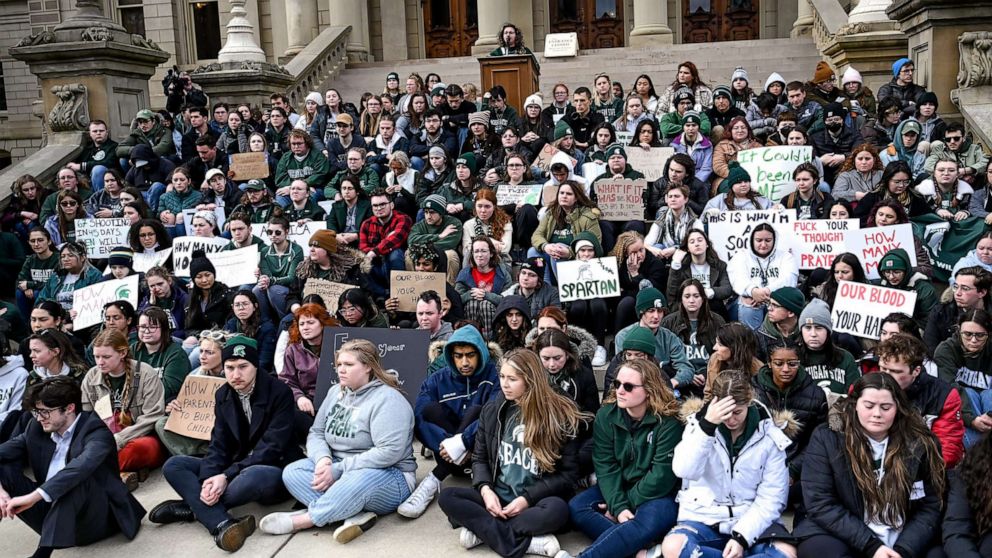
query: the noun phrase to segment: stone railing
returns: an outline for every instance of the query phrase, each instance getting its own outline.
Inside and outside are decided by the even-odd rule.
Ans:
[[[812,36],[818,49],[822,54],[826,51],[836,36],[848,23],[848,16],[839,0],[809,0],[813,15],[813,23]]]
[[[292,106],[300,106],[310,91],[323,91],[323,85],[338,75],[344,68],[347,62],[347,54],[346,49],[348,38],[352,30],[351,26],[333,26],[325,29],[302,50],[283,66],[293,77],[293,83],[286,88],[286,93]]]

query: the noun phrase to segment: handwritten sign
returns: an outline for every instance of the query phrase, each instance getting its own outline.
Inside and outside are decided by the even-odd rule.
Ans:
[[[573,57],[577,56],[579,45],[576,31],[568,33],[552,33],[545,36],[544,58],[567,57]]]
[[[192,253],[197,250],[203,250],[207,255],[220,252],[230,241],[226,239],[218,237],[207,238],[201,237],[185,236],[174,239],[173,244],[173,259],[174,273],[176,277],[189,277]]]
[[[401,391],[411,406],[415,405],[421,386],[427,375],[428,360],[429,332],[425,330],[413,329],[401,329],[328,327],[324,331],[320,356],[315,397],[315,408],[319,408],[332,385],[338,382],[335,360],[338,349],[346,342],[355,339],[365,339],[374,344],[377,348],[380,361],[387,372],[396,372],[401,385]]]
[[[542,184],[522,184],[518,185],[502,184],[496,187],[497,201],[497,206],[515,205],[525,200],[528,196],[532,196],[536,200],[541,193],[542,189]]]
[[[913,316],[918,293],[914,291],[906,291],[869,284],[841,281],[838,285],[838,289],[831,315],[834,332],[842,332],[869,339],[879,339],[882,320],[891,313],[900,312]]]
[[[357,287],[354,285],[343,284],[312,277],[307,279],[303,293],[304,297],[313,294],[320,295],[324,302],[329,313],[333,315],[337,312],[338,306],[338,300],[343,291]]]
[[[398,271],[393,269],[390,274],[390,298],[399,298],[399,312],[415,312],[418,299],[423,292],[430,291],[436,292],[440,298],[444,298],[446,290],[446,277],[445,273],[434,272]]]
[[[615,297],[620,295],[618,266],[616,258],[612,256],[582,261],[578,260],[560,261],[557,267],[557,272],[559,284],[559,294],[562,302]]]
[[[191,226],[194,216],[199,210],[192,208],[190,209],[182,209],[183,222],[186,226],[187,232],[192,232]],[[216,207],[213,211],[215,217],[218,230],[222,230],[226,221],[226,215],[223,207]]]
[[[172,247],[152,253],[135,253],[133,259],[133,269],[138,272],[146,272],[153,267],[163,265],[168,259],[172,252]]]
[[[181,410],[171,412],[165,426],[166,430],[180,435],[199,440],[210,440],[215,418],[215,392],[227,382],[224,378],[197,375],[186,377],[177,399]]]
[[[87,258],[98,259],[107,259],[114,247],[129,246],[128,235],[130,228],[130,221],[126,218],[101,218],[99,219],[76,219],[75,224],[76,238],[86,246]]]
[[[793,175],[795,168],[802,163],[812,161],[812,146],[773,146],[745,150],[738,153],[737,158],[742,168],[748,172],[752,179],[752,188],[757,190],[759,194],[773,201],[778,201],[795,190]]]
[[[552,159],[560,150],[549,143],[544,146],[542,150],[534,160],[533,165],[539,167],[546,173],[550,172],[550,168],[552,163]],[[569,156],[573,170],[577,164],[577,160]]]
[[[104,305],[110,302],[125,300],[131,303],[133,307],[137,307],[138,297],[138,275],[132,275],[123,279],[105,281],[86,287],[74,290],[72,307],[77,313],[73,323],[74,329],[79,330],[101,323],[103,318],[102,314]]]
[[[867,279],[876,279],[880,278],[878,267],[885,254],[894,248],[902,248],[907,252],[912,268],[917,265],[915,242],[912,230],[912,224],[906,224],[868,228],[847,233],[847,251],[851,252],[858,256],[864,267]]]
[[[232,288],[249,284],[253,285],[256,283],[255,272],[258,267],[259,258],[258,245],[251,245],[244,248],[207,254],[207,259],[212,262],[216,270],[216,280]]]
[[[231,155],[230,169],[233,174],[233,180],[240,182],[247,181],[251,179],[263,179],[269,177],[269,166],[266,158],[266,154],[262,152],[251,152],[249,153],[240,153]]]
[[[709,213],[704,215],[711,244],[723,262],[729,262],[737,252],[750,249],[750,238],[753,228],[761,223],[771,224],[776,233],[776,250],[790,250],[793,244],[792,240],[793,230],[792,223],[795,219],[795,211],[756,210],[754,211],[728,211],[717,214]]]
[[[628,164],[634,169],[642,173],[647,181],[653,182],[661,178],[664,174],[664,168],[667,162],[674,154],[674,148],[668,147],[654,147],[647,150],[636,146],[626,147],[627,160]]]
[[[313,234],[319,230],[323,230],[327,228],[326,221],[309,221],[302,224],[291,222],[289,233],[287,237],[288,240],[300,246],[303,250],[304,258],[309,254],[309,241]],[[267,245],[272,245],[271,238],[264,232],[268,225],[267,223],[251,224],[252,234],[260,239]]]
[[[638,221],[644,219],[645,205],[643,197],[643,193],[647,185],[647,181],[642,179],[636,180],[622,179],[624,180],[602,180],[593,185],[597,198],[597,205],[601,212],[601,219],[608,221]]]
[[[826,269],[830,268],[836,256],[847,251],[846,244],[847,232],[860,229],[860,221],[856,219],[844,220],[798,220],[793,222],[793,231],[796,247],[794,254],[799,258],[799,269],[808,270],[820,268]]]
[[[624,146],[629,146],[634,134],[633,132],[621,130],[615,131],[616,142]]]

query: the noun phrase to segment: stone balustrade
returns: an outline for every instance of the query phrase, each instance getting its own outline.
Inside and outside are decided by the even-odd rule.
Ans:
[[[284,89],[293,106],[299,106],[310,91],[324,91],[324,85],[338,75],[344,68],[347,63],[347,46],[352,26],[333,26],[325,29],[290,61],[284,65],[285,70],[293,77],[293,82]]]

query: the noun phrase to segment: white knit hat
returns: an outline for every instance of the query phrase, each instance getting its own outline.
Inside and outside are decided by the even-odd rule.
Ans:
[[[744,81],[749,83],[748,73],[743,67],[737,66],[732,74],[731,83],[735,80],[739,79],[743,79]]]
[[[851,66],[848,66],[844,73],[842,77],[842,86],[845,86],[849,83],[855,82],[861,84],[865,83],[864,82],[861,74]]]
[[[324,105],[324,96],[317,92],[311,92],[306,96],[305,101],[311,101],[315,102],[319,107]]]
[[[539,107],[539,108],[543,108],[543,99],[539,93],[534,93],[526,98],[524,105],[525,110],[528,106],[535,105]]]

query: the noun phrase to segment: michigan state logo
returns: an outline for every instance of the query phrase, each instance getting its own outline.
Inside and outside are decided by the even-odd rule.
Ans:
[[[126,300],[130,298],[130,287],[127,285],[122,285],[116,289],[114,295],[117,300]]]
[[[245,347],[243,345],[239,345],[234,348],[232,355],[235,357],[242,357],[242,358],[246,357]]]

